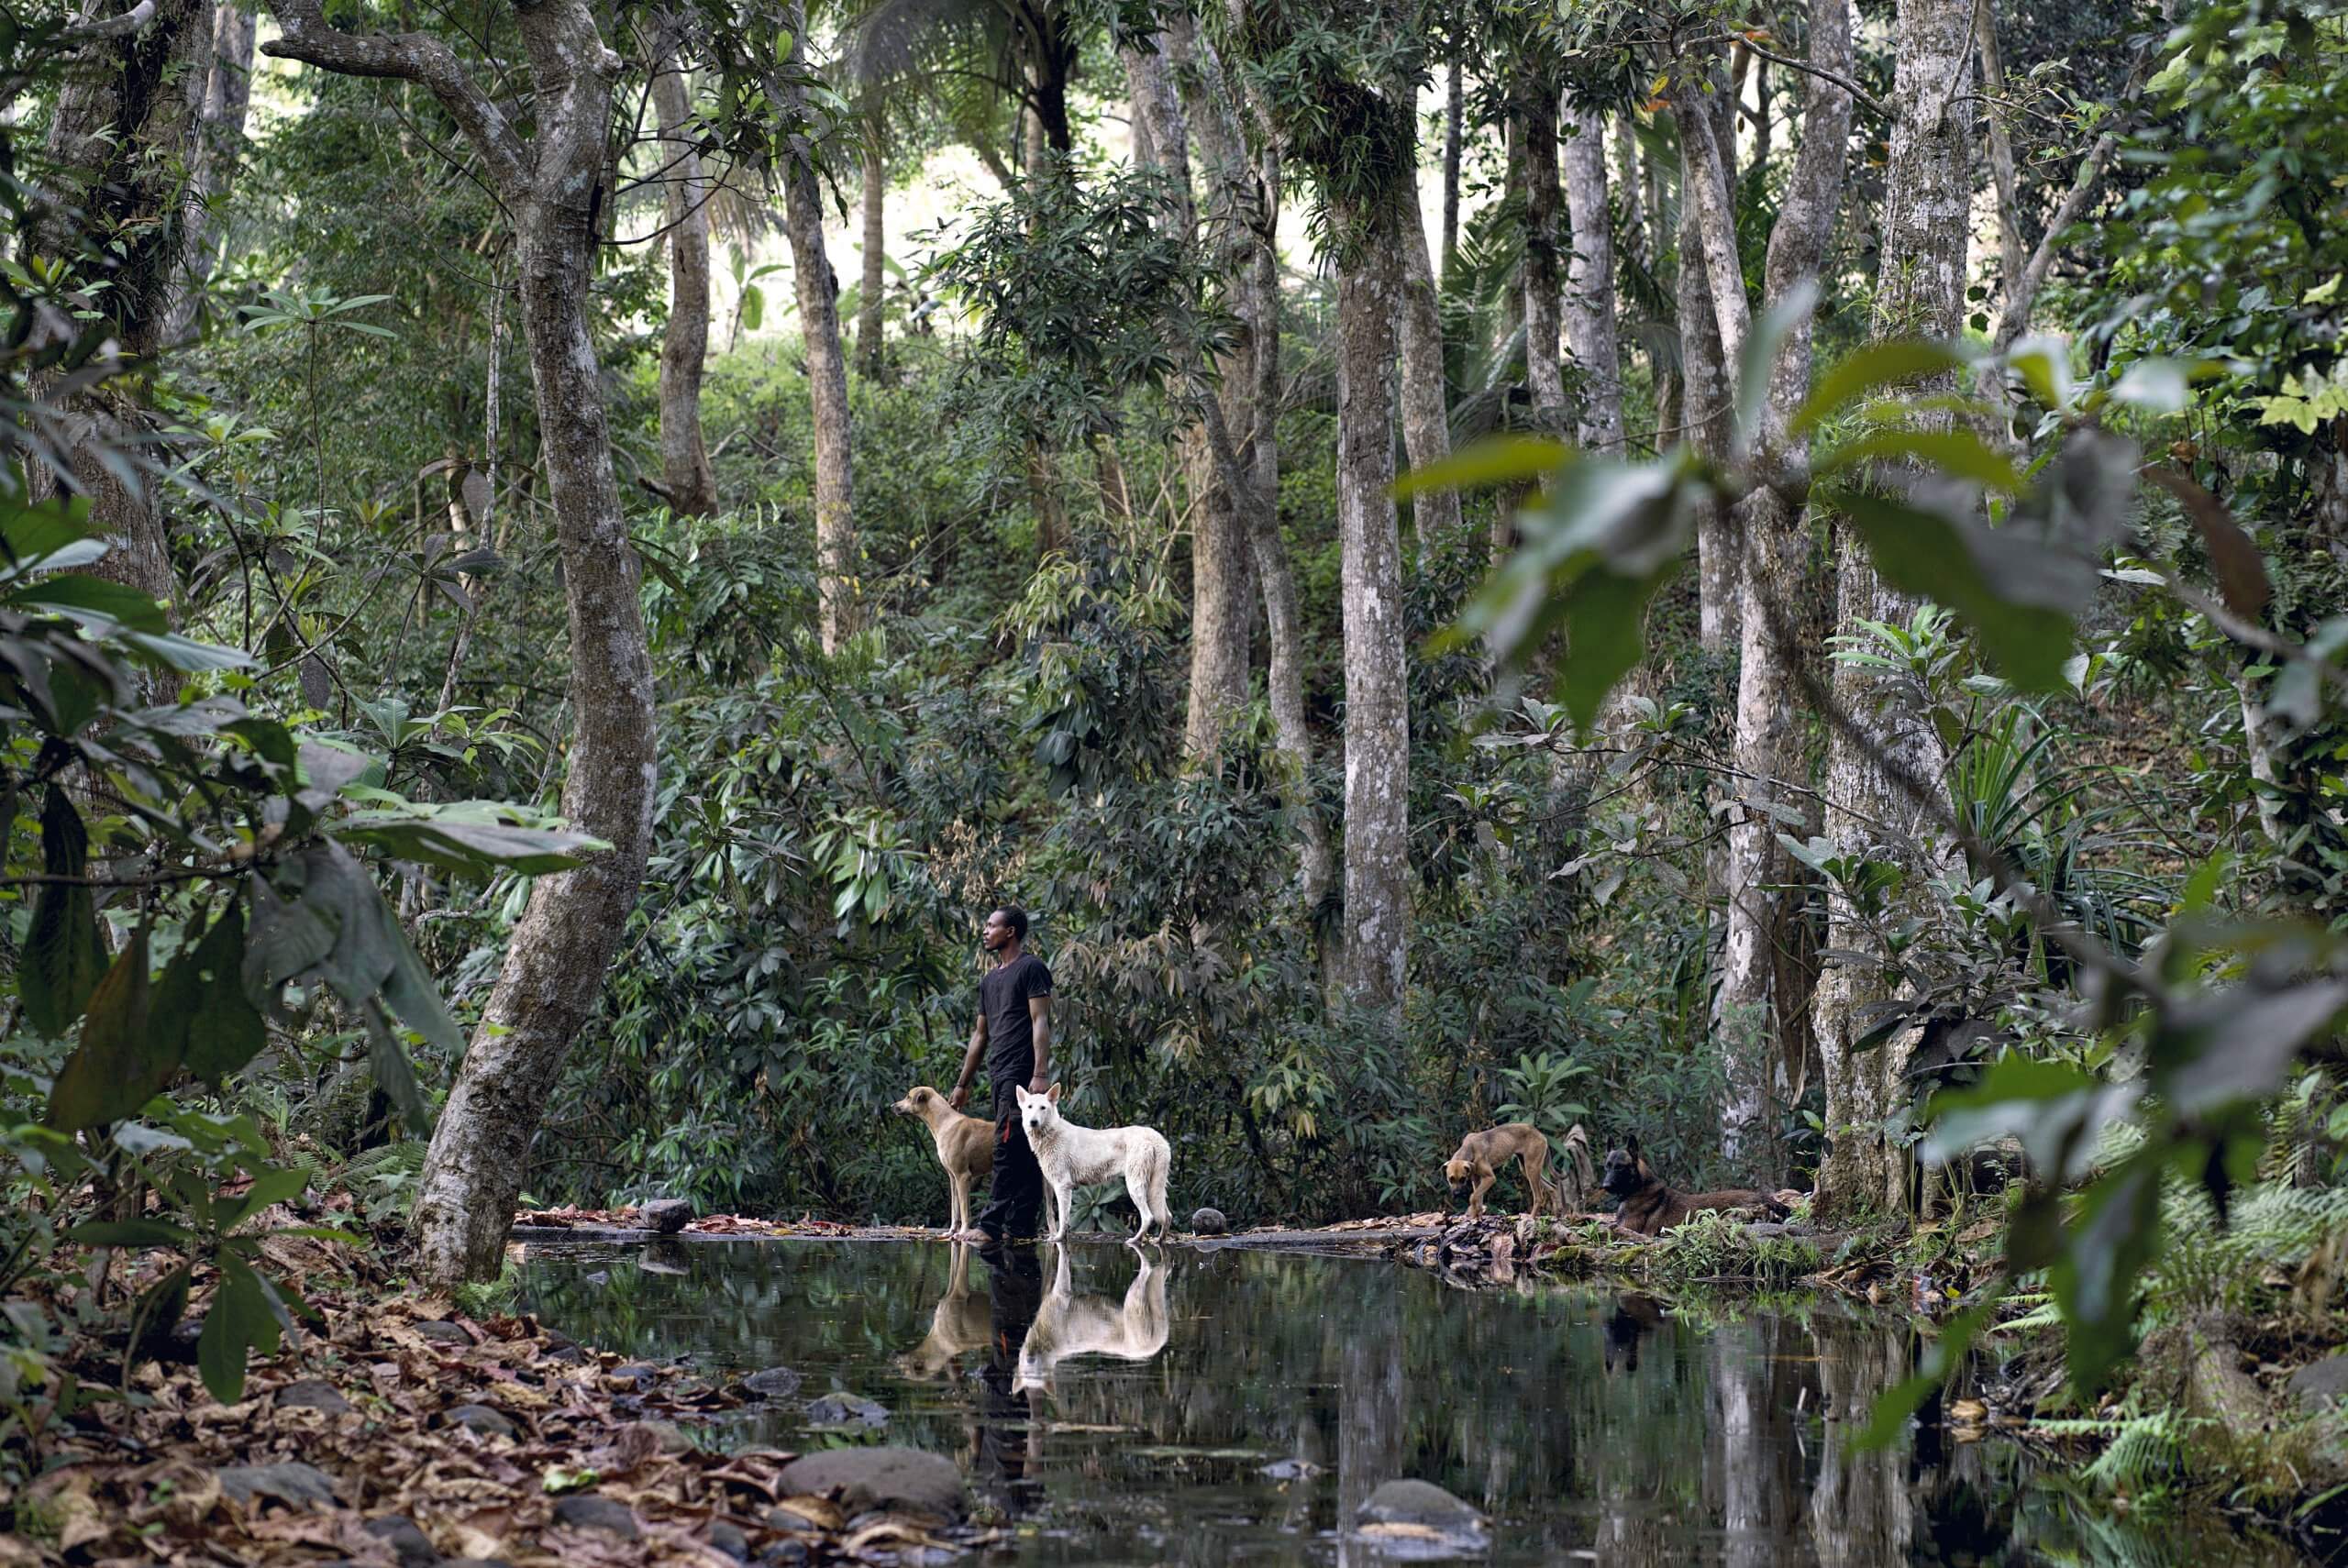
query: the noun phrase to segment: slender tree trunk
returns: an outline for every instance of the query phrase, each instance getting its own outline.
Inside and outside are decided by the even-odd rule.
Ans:
[[[1999,99],[2005,88],[1994,0],[1980,0],[1974,8],[1974,23],[1978,50],[1982,91],[1988,101],[1984,109],[1993,183],[1997,197],[2001,270],[1999,287],[2010,295],[2018,285],[2026,265],[2027,251],[2021,229],[2016,165],[2010,135]]]
[[[837,307],[837,284],[825,245],[821,191],[811,148],[794,132],[785,158],[783,175],[786,229],[792,250],[808,370],[815,451],[814,494],[821,646],[826,655],[836,654],[858,627],[858,547],[853,506],[853,473],[847,369]],[[790,14],[795,60],[805,32],[805,6],[795,2]],[[793,124],[803,123],[798,87],[787,84],[781,90]]]
[[[1875,323],[1877,337],[1955,338],[1963,328],[1970,192],[1971,0],[1899,0],[1894,23],[1896,117],[1889,133]],[[1949,759],[1926,712],[1926,695],[1906,678],[1838,663],[1833,674],[1834,698],[1864,738],[1831,735],[1824,835],[1846,847],[1878,846],[1908,866],[1910,889],[1919,888],[1938,856],[1926,839],[1923,809],[1897,789],[1882,761],[1891,758],[1918,779],[1943,778]],[[1908,1043],[1899,1039],[1866,1055],[1853,1051],[1866,1009],[1892,993],[1884,970],[1841,959],[1822,975],[1813,1003],[1813,1025],[1825,1069],[1829,1148],[1818,1181],[1820,1206],[1835,1212],[1905,1207],[1908,1187],[1903,1157],[1877,1130],[1905,1107]],[[1840,546],[1837,619],[1845,629],[1864,620],[1905,624],[1916,602],[1884,583],[1853,537]],[[1840,897],[1830,897],[1828,945],[1846,952],[1881,952],[1880,935]],[[1927,394],[1954,392],[1955,377],[1943,377],[1918,389]]]
[[[1456,56],[1447,65],[1445,82],[1445,136],[1443,156],[1443,179],[1440,280],[1447,284],[1456,263],[1458,234],[1464,125],[1464,85],[1462,62]]]
[[[1615,184],[1620,189],[1623,213],[1623,232],[1627,251],[1635,264],[1651,270],[1656,264],[1655,238],[1648,233],[1649,213],[1660,210],[1647,196],[1644,160],[1637,139],[1634,116],[1624,111],[1614,116]]]
[[[701,412],[701,392],[708,344],[711,295],[709,220],[706,206],[710,192],[698,150],[687,76],[681,61],[660,57],[653,62],[652,98],[660,127],[662,161],[672,164],[666,187],[670,262],[670,308],[663,337],[659,374],[659,443],[664,488],[670,507],[681,515],[703,515],[718,511],[716,482],[705,445]]]
[[[1595,107],[1577,106],[1568,111],[1571,122],[1566,137],[1564,164],[1572,253],[1566,306],[1566,334],[1583,383],[1577,438],[1585,450],[1620,456],[1624,447],[1622,370],[1616,317],[1614,263],[1603,116]]]
[[[1755,468],[1763,483],[1740,504],[1733,524],[1740,538],[1739,678],[1734,745],[1736,801],[1723,866],[1726,934],[1715,1018],[1715,1032],[1728,1055],[1730,1088],[1723,1116],[1723,1157],[1748,1172],[1770,1158],[1771,1094],[1795,1018],[1807,1016],[1808,999],[1778,994],[1789,944],[1782,886],[1789,879],[1777,834],[1803,822],[1805,769],[1792,705],[1794,660],[1807,656],[1793,637],[1779,635],[1800,601],[1809,542],[1805,515],[1808,464],[1805,443],[1790,436],[1790,419],[1811,384],[1811,333],[1807,317],[1787,334],[1772,362],[1755,443]],[[1832,78],[1850,74],[1853,53],[1848,0],[1819,0],[1811,12],[1810,63],[1820,74],[1806,74],[1802,143],[1769,241],[1764,298],[1779,301],[1821,269],[1843,188],[1852,104]],[[1724,364],[1734,364],[1749,328],[1749,312],[1736,246],[1725,143],[1733,127],[1699,110],[1682,115],[1682,133],[1689,141],[1687,172]]]
[[[1677,281],[1677,313],[1680,332],[1680,392],[1677,414],[1681,430],[1664,432],[1658,445],[1683,438],[1701,457],[1719,462],[1728,456],[1733,423],[1732,395],[1697,227],[1697,211],[1692,202],[1682,200],[1678,235],[1679,267]],[[1717,658],[1737,646],[1741,597],[1737,540],[1725,508],[1708,504],[1698,517],[1700,646]]]
[[[1346,680],[1345,753],[1344,930],[1339,973],[1343,986],[1361,1002],[1399,1003],[1406,974],[1408,751],[1407,676],[1399,532],[1391,491],[1397,322],[1409,282],[1404,225],[1412,221],[1405,169],[1391,187],[1357,206],[1332,204],[1332,216],[1343,233],[1337,275],[1339,392],[1337,479]]]
[[[883,143],[885,125],[876,106],[866,113],[861,215],[863,242],[861,291],[857,336],[858,370],[868,378],[880,375],[882,365],[886,271],[885,200],[887,182],[887,167]]]
[[[1558,162],[1557,101],[1554,84],[1536,77],[1519,82],[1520,160],[1525,186],[1524,281],[1525,359],[1535,422],[1543,428],[1561,435],[1570,431],[1560,356],[1562,283],[1558,255]]]
[[[496,1275],[540,1117],[567,1053],[594,1013],[606,968],[632,911],[648,851],[657,760],[651,671],[640,603],[638,571],[615,481],[602,381],[586,308],[593,268],[614,82],[623,63],[604,44],[584,0],[545,0],[515,12],[535,100],[532,135],[525,141],[441,39],[424,33],[355,36],[327,28],[315,0],[272,0],[283,33],[266,50],[345,73],[411,80],[431,88],[463,130],[515,221],[520,295],[568,609],[574,728],[560,804],[567,819],[614,846],[577,870],[538,878],[433,1135],[413,1217],[422,1277],[442,1286]]]
[[[253,16],[233,4],[218,4],[213,10],[211,58],[202,72],[190,72],[189,89],[196,94],[197,136],[188,174],[193,201],[187,209],[183,266],[161,336],[162,344],[180,344],[192,333],[204,283],[207,281],[215,259],[215,209],[229,193],[242,154],[249,104],[255,35]]]
[[[1397,325],[1400,346],[1400,389],[1403,442],[1411,468],[1423,470],[1449,457],[1449,402],[1439,298],[1413,184],[1398,237],[1404,271],[1401,317]],[[1413,495],[1411,504],[1421,555],[1456,535],[1462,524],[1462,502],[1458,491],[1447,487]]]

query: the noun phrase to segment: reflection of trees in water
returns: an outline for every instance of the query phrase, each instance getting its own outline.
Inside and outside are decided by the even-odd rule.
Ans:
[[[1822,1302],[1796,1315],[1734,1307],[1715,1311],[1593,1289],[1468,1293],[1386,1264],[1246,1252],[1165,1253],[1170,1331],[1162,1353],[1143,1363],[1087,1356],[1061,1364],[1051,1394],[990,1409],[984,1375],[1002,1347],[936,1353],[993,1334],[993,1274],[942,1244],[692,1243],[664,1250],[647,1271],[631,1247],[567,1249],[527,1264],[524,1305],[583,1342],[650,1360],[688,1354],[705,1374],[788,1364],[818,1394],[836,1382],[891,1408],[890,1438],[946,1452],[977,1470],[990,1454],[1014,1495],[1043,1485],[1056,1540],[1137,1542],[1147,1560],[1202,1565],[1224,1561],[1242,1519],[1266,1561],[1317,1553],[1380,1481],[1409,1475],[1445,1485],[1494,1515],[1500,1554],[1534,1562],[1589,1550],[1612,1568],[1718,1561],[1732,1567],[1995,1562],[2018,1542],[2099,1565],[2260,1562],[2247,1543],[2182,1558],[2171,1550],[2192,1532],[2171,1524],[2147,1534],[2027,1485],[2026,1457],[2010,1446],[1911,1443],[1861,1454],[1852,1445],[1875,1397],[1907,1373],[1912,1353],[1907,1323]],[[1110,1311],[1124,1303],[1137,1266],[1126,1248],[1099,1245],[1071,1254],[1072,1291]],[[745,1415],[733,1438],[777,1441],[792,1433],[788,1412]],[[1327,1472],[1279,1487],[1258,1471],[1276,1458],[1303,1459]]]

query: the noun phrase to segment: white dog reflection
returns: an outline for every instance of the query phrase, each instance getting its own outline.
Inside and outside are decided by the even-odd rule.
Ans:
[[[1145,1258],[1119,1307],[1102,1296],[1077,1297],[1072,1290],[1069,1248],[1060,1246],[1053,1282],[1021,1349],[1013,1386],[1016,1391],[1049,1390],[1054,1369],[1063,1361],[1080,1355],[1102,1354],[1135,1362],[1148,1361],[1162,1350],[1169,1333],[1165,1266]]]

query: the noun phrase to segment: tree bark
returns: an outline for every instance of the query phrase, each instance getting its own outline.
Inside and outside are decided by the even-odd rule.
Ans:
[[[1754,467],[1761,483],[1737,509],[1740,659],[1734,745],[1735,798],[1723,867],[1726,933],[1714,1027],[1728,1054],[1730,1089],[1723,1115],[1723,1156],[1747,1171],[1770,1157],[1771,1091],[1809,999],[1778,995],[1786,966],[1786,861],[1777,835],[1803,822],[1806,775],[1792,704],[1795,660],[1807,656],[1792,638],[1778,635],[1800,600],[1808,550],[1806,443],[1790,436],[1790,419],[1811,384],[1811,331],[1806,316],[1787,334],[1773,358],[1755,442]],[[1851,114],[1851,98],[1831,77],[1850,75],[1853,50],[1848,0],[1818,0],[1811,11],[1810,64],[1822,74],[1804,73],[1803,138],[1770,239],[1764,282],[1765,299],[1778,302],[1819,272],[1842,193]],[[1735,364],[1749,327],[1749,313],[1736,246],[1724,145],[1733,127],[1699,110],[1681,118],[1704,269],[1725,365]]]
[[[1717,462],[1727,458],[1732,436],[1732,393],[1697,229],[1697,212],[1692,201],[1682,200],[1678,233],[1679,269],[1676,283],[1681,362],[1677,438],[1685,439],[1698,455]],[[1738,644],[1741,596],[1737,539],[1725,507],[1708,503],[1698,515],[1700,646],[1709,654],[1722,658]],[[1675,439],[1675,432],[1663,432],[1658,447]]]
[[[1899,0],[1894,28],[1896,116],[1889,133],[1874,333],[1879,338],[1917,336],[1954,340],[1963,327],[1971,182],[1969,114],[1960,105],[1971,94],[1971,0]],[[1842,663],[1833,670],[1833,696],[1859,735],[1836,731],[1830,739],[1824,834],[1838,845],[1878,847],[1907,864],[1911,889],[1920,887],[1936,857],[1926,838],[1924,808],[1893,785],[1886,758],[1922,779],[1943,778],[1949,760],[1926,712],[1926,694],[1907,679]],[[1811,1015],[1824,1066],[1829,1146],[1817,1186],[1821,1209],[1835,1213],[1906,1207],[1905,1157],[1877,1131],[1907,1105],[1904,1078],[1910,1043],[1899,1039],[1866,1055],[1854,1052],[1863,1010],[1891,994],[1884,970],[1841,960],[1822,974]],[[1913,614],[1917,602],[1883,582],[1854,537],[1839,547],[1837,619],[1847,629],[1862,619],[1901,624]],[[1849,952],[1882,951],[1879,934],[1840,897],[1830,896],[1828,945]],[[1955,376],[1934,378],[1917,390],[1926,395],[1954,391]]]
[[[866,112],[862,179],[861,218],[863,241],[861,293],[857,333],[858,370],[868,378],[880,375],[882,364],[886,275],[885,200],[888,172],[882,140],[886,127],[876,106]]]
[[[496,1275],[539,1119],[567,1052],[594,1013],[605,970],[633,907],[648,851],[656,765],[652,679],[633,552],[615,481],[601,374],[586,315],[614,83],[623,62],[604,45],[584,0],[544,0],[515,11],[535,99],[534,132],[526,141],[440,39],[425,33],[351,35],[327,27],[316,0],[271,0],[283,33],[265,51],[343,73],[415,81],[432,90],[465,133],[515,221],[519,286],[568,612],[575,727],[560,804],[569,820],[614,846],[577,870],[538,878],[430,1143],[414,1214],[420,1275],[439,1286]]]
[[[1445,79],[1445,136],[1443,156],[1440,281],[1447,282],[1456,263],[1458,234],[1464,125],[1464,86],[1462,63],[1456,56],[1447,64]]]
[[[183,263],[161,338],[165,345],[184,342],[193,329],[202,292],[214,262],[213,211],[229,193],[241,155],[249,105],[255,37],[253,17],[234,4],[219,4],[213,10],[211,55],[205,70],[189,77],[189,90],[195,94],[196,133],[188,171],[193,201],[187,209]]]
[[[1338,970],[1343,987],[1359,1002],[1398,1004],[1406,974],[1408,751],[1407,672],[1398,522],[1390,491],[1394,478],[1392,427],[1396,352],[1393,326],[1404,307],[1408,276],[1403,225],[1413,220],[1402,170],[1396,184],[1357,205],[1331,204],[1341,233],[1336,299],[1339,389],[1337,480],[1345,655],[1345,743],[1344,933]]]
[[[718,511],[716,482],[706,448],[701,414],[701,392],[708,344],[711,295],[709,222],[706,205],[710,193],[698,149],[687,79],[682,63],[672,57],[654,60],[651,94],[660,127],[661,160],[671,165],[666,187],[671,275],[670,315],[664,329],[659,375],[659,436],[665,494],[670,509],[681,515],[703,515]]]
[[[1559,187],[1556,94],[1553,83],[1536,76],[1520,80],[1518,94],[1519,153],[1524,183],[1524,315],[1527,380],[1537,425],[1560,436],[1569,431],[1560,355],[1562,290],[1558,253],[1558,205]]]
[[[1578,105],[1567,110],[1571,120],[1565,141],[1564,169],[1572,250],[1566,305],[1566,335],[1582,380],[1576,438],[1587,451],[1621,456],[1624,444],[1622,377],[1616,314],[1613,244],[1608,198],[1607,150],[1602,113]]]
[[[1409,191],[1398,238],[1402,267],[1401,315],[1397,325],[1400,346],[1400,396],[1404,448],[1412,469],[1424,469],[1449,458],[1449,403],[1439,296],[1413,184]],[[1422,558],[1437,544],[1454,537],[1462,525],[1463,508],[1459,491],[1448,487],[1415,493],[1410,502]]]
[[[2017,172],[2010,134],[1997,100],[2005,87],[1994,0],[1979,0],[1973,10],[1980,72],[1993,184],[1997,196],[2001,269],[1999,288],[2010,294],[2019,285],[2027,258],[2021,228],[2017,183]]]
[[[858,545],[853,508],[853,468],[847,369],[837,306],[837,284],[825,244],[821,192],[812,147],[794,130],[785,155],[783,172],[786,231],[792,250],[808,370],[815,451],[814,486],[820,644],[826,656],[835,655],[858,627]],[[804,3],[794,3],[790,11],[793,69],[802,56],[806,22]],[[803,94],[795,83],[786,81],[779,90],[792,124],[803,126]]]

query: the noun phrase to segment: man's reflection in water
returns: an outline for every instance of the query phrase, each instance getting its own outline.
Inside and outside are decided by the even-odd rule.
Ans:
[[[976,1444],[976,1485],[981,1496],[1009,1518],[1026,1513],[1041,1498],[1040,1430],[1034,1392],[1019,1393],[1013,1387],[1020,1353],[1041,1305],[1044,1277],[1035,1244],[996,1242],[980,1248],[980,1256],[989,1266],[992,1337],[982,1372]]]

